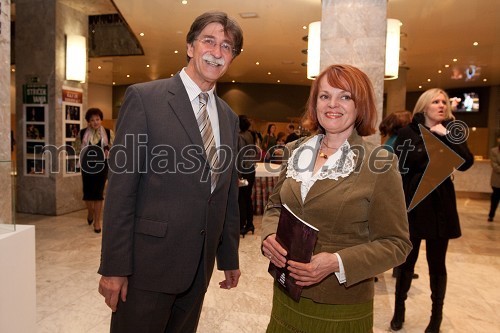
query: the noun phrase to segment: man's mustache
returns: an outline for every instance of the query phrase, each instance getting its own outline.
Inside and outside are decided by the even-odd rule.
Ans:
[[[211,62],[221,66],[224,66],[225,62],[224,58],[217,58],[210,54],[204,54],[202,58],[203,60]]]

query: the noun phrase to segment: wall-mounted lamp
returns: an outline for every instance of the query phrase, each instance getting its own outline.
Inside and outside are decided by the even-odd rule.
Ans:
[[[394,19],[387,19],[386,49],[385,68],[385,73],[384,80],[393,80],[398,78],[399,63],[400,43],[400,28],[402,24],[400,20]]]
[[[307,61],[307,78],[313,80],[319,75],[320,69],[320,55],[321,45],[320,47],[321,39],[321,21],[309,23]]]
[[[398,19],[387,19],[386,51],[385,74],[383,78],[387,80],[398,79],[400,42],[400,27],[402,24]],[[307,79],[315,79],[320,71],[320,53],[321,31],[321,21],[309,23],[309,26],[307,60]]]
[[[86,39],[84,36],[76,35],[66,35],[66,80],[78,81],[83,83],[86,79],[87,65],[87,58]]]

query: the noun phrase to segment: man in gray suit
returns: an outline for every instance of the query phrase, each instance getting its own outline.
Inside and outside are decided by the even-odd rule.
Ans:
[[[226,71],[233,60],[241,51],[243,40],[242,31],[238,24],[222,12],[208,12],[195,19],[187,35],[188,65],[172,78],[132,85],[127,90],[118,120],[115,142],[110,152],[109,167],[110,172],[104,214],[99,291],[112,311],[111,332],[196,332],[204,296],[217,258],[217,268],[225,272],[225,280],[219,283],[221,288],[229,289],[237,286],[240,275],[238,258],[239,224],[237,174],[235,163],[239,128],[238,118],[226,103],[217,96],[214,90],[216,82]]]

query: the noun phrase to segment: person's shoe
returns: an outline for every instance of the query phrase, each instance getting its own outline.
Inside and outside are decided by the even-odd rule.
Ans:
[[[101,233],[101,231],[103,230],[99,229],[94,228],[94,232],[97,233]]]
[[[246,227],[246,232],[248,232],[246,233],[251,232],[253,236],[255,228],[252,224],[251,226]]]
[[[89,227],[93,222],[93,218],[92,220],[87,218],[87,220]]]
[[[412,279],[418,279],[419,277],[420,276],[416,273],[415,272],[412,276]]]
[[[488,221],[487,219],[488,222],[493,222],[493,217],[488,217]]]

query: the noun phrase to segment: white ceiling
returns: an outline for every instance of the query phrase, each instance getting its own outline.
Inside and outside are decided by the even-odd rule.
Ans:
[[[300,64],[306,62],[306,55],[301,52],[308,45],[302,38],[308,33],[302,27],[321,19],[321,0],[255,0],[251,1],[221,0],[189,0],[187,5],[181,4],[181,0],[113,0],[114,5],[126,21],[144,49],[144,56],[94,58],[89,60],[89,82],[110,85],[114,82],[118,85],[139,82],[168,77],[186,64],[185,37],[194,18],[203,12],[210,10],[222,10],[238,20],[244,32],[244,51],[234,62],[221,81],[230,81],[258,83],[274,83],[306,85],[311,84],[306,78],[306,68]],[[402,65],[408,67],[407,82],[407,91],[417,91],[420,84],[424,89],[438,86],[446,89],[458,87],[500,85],[500,0],[388,0],[388,17],[402,20],[401,57]],[[63,0],[92,14],[102,13],[107,14],[114,11],[113,4],[108,0],[88,0],[83,4],[78,0]],[[467,80],[466,70],[470,65],[477,66],[476,74],[471,80]],[[239,13],[256,12],[259,18],[241,18]],[[462,75],[462,79],[451,79],[454,70]],[[479,42],[478,46],[473,46],[473,42]]]

